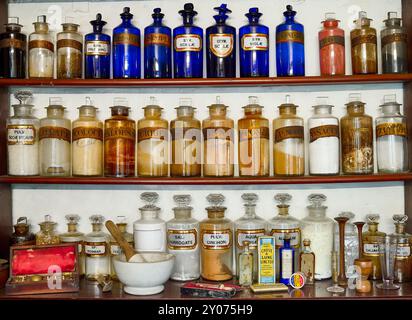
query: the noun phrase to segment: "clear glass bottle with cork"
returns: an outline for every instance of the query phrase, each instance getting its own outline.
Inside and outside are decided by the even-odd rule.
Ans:
[[[110,266],[111,274],[111,278],[116,280],[118,279],[113,265],[113,261],[114,257],[115,257],[122,254],[123,252],[121,248],[114,238],[110,235],[110,242],[109,244],[110,250],[111,268]],[[125,216],[117,216],[117,220],[116,224],[124,240],[125,239],[133,248],[134,246],[134,239],[133,234],[127,232],[127,221]]]
[[[232,236],[233,230],[233,226],[231,221],[224,216],[227,208],[222,206],[225,198],[222,194],[209,194],[207,197],[208,202],[212,205],[206,208],[208,214],[208,218],[200,222],[201,261],[201,275],[204,280],[221,281],[230,280],[233,276],[232,272],[233,250],[232,252],[233,242]]]
[[[314,283],[315,268],[315,264],[316,258],[310,246],[311,242],[309,239],[304,239],[303,242],[303,246],[302,250],[299,255],[299,266],[298,270],[304,274],[306,278],[306,284],[310,285]]]
[[[254,262],[254,255],[250,249],[250,244],[248,241],[244,241],[241,247],[244,247],[244,252],[240,253],[237,260],[238,272],[238,281],[241,286],[245,287],[249,287],[253,284],[254,280],[253,271],[255,269]]]
[[[199,239],[199,222],[191,216],[193,208],[189,205],[191,201],[191,195],[174,195],[173,199],[178,206],[173,208],[174,214],[174,218],[167,222],[167,238],[168,252],[175,255],[175,262],[171,277],[171,279],[181,281],[186,281],[198,279],[200,276],[200,260]]]
[[[85,104],[78,108],[79,112],[79,118],[73,121],[72,129],[72,174],[75,176],[101,176],[103,173],[103,123],[97,119],[96,115],[97,111],[97,108],[93,106],[90,98],[86,97]]]
[[[202,126],[204,143],[203,142],[204,148],[203,153],[204,157],[203,166],[203,176],[224,177],[229,177],[234,175],[234,121],[227,117],[227,106],[222,103],[220,97],[217,95],[215,103],[209,106],[209,117],[202,122]]]
[[[264,236],[266,233],[267,222],[256,214],[256,203],[258,200],[258,195],[254,193],[244,193],[241,197],[244,202],[245,214],[234,222],[235,236],[234,240],[235,242],[235,250],[236,262],[238,261],[239,257],[245,249],[244,242],[248,242],[248,249],[253,256],[253,280],[256,281],[258,274],[258,253],[257,249],[259,236]],[[239,266],[236,267],[238,277],[239,275]]]
[[[411,252],[412,240],[412,236],[405,231],[406,223],[408,219],[408,215],[393,215],[393,219],[395,226],[395,233],[391,234],[391,238],[397,242],[397,250],[395,258],[395,262],[394,271],[395,281],[401,283],[410,281],[412,277],[412,256]]]
[[[269,121],[262,116],[263,106],[259,105],[258,97],[254,96],[249,96],[249,104],[243,107],[244,111],[244,117],[238,120],[238,152],[239,174],[241,176],[268,176],[270,169],[269,142]]]
[[[201,164],[202,160],[201,153],[201,122],[194,117],[195,108],[192,105],[192,100],[189,98],[181,98],[179,102],[179,107],[176,108],[177,112],[177,118],[171,121],[170,125],[171,137],[172,140],[171,145],[172,158],[171,169],[171,176],[176,177],[197,177],[201,175]]]
[[[40,227],[40,231],[36,234],[36,245],[49,245],[60,244],[60,240],[59,236],[56,232],[55,228],[56,228],[57,223],[53,222],[51,216],[49,215],[45,215],[44,219],[45,219],[43,222],[39,223]]]
[[[92,232],[87,234],[84,239],[84,252],[86,256],[85,266],[86,275],[86,279],[92,281],[96,281],[101,278],[105,278],[110,276],[110,257],[108,248],[109,240],[109,235],[102,231],[103,227],[104,217],[100,215],[93,215],[89,218],[92,225]]]
[[[29,58],[28,77],[31,78],[53,78],[54,74],[54,45],[52,37],[49,31],[49,25],[46,21],[46,15],[41,15],[37,17],[37,22],[33,23],[35,31],[29,35],[29,44],[28,42],[29,55],[28,53]]]
[[[383,99],[383,103],[380,107],[383,114],[375,119],[376,127],[376,146],[378,171],[385,173],[398,173],[408,171],[408,147],[407,118],[400,113],[400,104],[396,102],[396,94],[385,95]]]
[[[285,103],[278,106],[279,110],[279,117],[273,120],[274,140],[274,146],[273,151],[274,155],[273,159],[274,163],[274,174],[277,175],[289,176],[304,175],[305,171],[304,151],[304,120],[296,115],[296,109],[298,106],[292,103],[289,95],[286,94]]]
[[[138,148],[137,153],[138,157],[137,162],[138,167],[137,170],[139,176],[150,177],[163,177],[168,175],[169,154],[168,143],[169,142],[168,121],[162,118],[162,109],[158,104],[155,97],[150,97],[150,101],[148,105],[144,107],[144,118],[138,121],[137,125],[138,129],[137,138],[138,136]]]
[[[78,231],[78,224],[80,219],[79,215],[72,214],[64,216],[66,217],[68,229],[66,233],[59,234],[60,239],[61,243],[78,243],[79,268],[79,272],[80,276],[85,275],[85,258],[83,250],[83,246],[84,234]]]
[[[21,103],[12,105],[14,111],[14,115],[7,119],[7,139],[8,161],[8,175],[30,176],[39,174],[39,147],[38,132],[40,124],[39,120],[32,114],[33,105],[28,103],[33,96],[31,92],[22,90],[17,92],[13,95]]]
[[[40,120],[39,140],[40,168],[40,175],[45,176],[69,176],[71,173],[71,121],[64,117],[65,109],[62,104],[62,99],[58,97],[51,97],[49,100],[49,106],[46,107],[47,113],[47,117]]]

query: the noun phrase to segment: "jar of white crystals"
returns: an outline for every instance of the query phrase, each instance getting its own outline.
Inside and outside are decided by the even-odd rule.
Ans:
[[[339,119],[333,116],[332,115],[332,105],[328,104],[328,97],[317,97],[317,105],[313,106],[314,110],[314,115],[308,119],[308,125],[310,138],[309,147],[309,173],[312,175],[334,175],[339,174],[340,162],[339,125]]]
[[[172,197],[178,206],[173,209],[175,218],[167,222],[167,242],[168,252],[175,255],[175,262],[171,277],[171,279],[181,281],[187,281],[196,279],[200,277],[200,255],[198,243],[199,226],[199,222],[190,216],[193,208],[189,206],[191,199],[191,195],[176,195]]]
[[[14,115],[7,119],[7,137],[8,159],[8,174],[18,176],[30,176],[39,174],[39,155],[38,132],[40,124],[39,120],[35,117],[32,114],[33,105],[27,103],[32,97],[32,93],[29,91],[17,91],[14,95],[17,100],[21,103],[13,105]]]

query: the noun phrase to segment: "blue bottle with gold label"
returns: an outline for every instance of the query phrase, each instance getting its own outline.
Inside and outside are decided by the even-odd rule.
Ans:
[[[178,27],[173,30],[174,46],[174,78],[203,78],[203,30],[199,27],[193,25],[193,19],[197,14],[192,3],[186,3],[183,10],[179,10],[179,14],[183,17],[183,25]]]
[[[206,33],[207,61],[207,78],[232,78],[236,77],[236,29],[233,27],[226,24],[228,16],[227,14],[233,12],[228,9],[226,4],[222,4],[220,7],[216,7],[213,9],[219,12],[214,17],[216,24],[207,28]]]
[[[269,30],[267,26],[259,24],[259,19],[262,15],[257,8],[250,8],[248,13],[244,15],[249,19],[249,24],[244,26],[239,29],[240,51],[240,77],[269,77]]]
[[[145,28],[144,32],[145,36],[144,41],[144,74],[145,78],[171,78],[172,74],[171,40],[171,29],[163,24],[162,20],[164,16],[160,8],[155,8],[152,15],[154,22]]]
[[[96,20],[90,21],[90,23],[93,27],[93,33],[87,34],[85,37],[85,79],[110,79],[110,63],[111,41],[111,37],[108,35],[103,33],[103,28],[106,22],[102,20],[102,16],[99,12],[96,16]]]
[[[304,76],[305,74],[304,37],[304,28],[302,24],[295,22],[296,11],[293,11],[292,6],[288,4],[287,9],[283,14],[286,21],[276,27],[276,58],[277,76]]]
[[[140,45],[140,30],[133,25],[131,21],[134,15],[130,13],[130,8],[125,6],[121,15],[122,23],[113,30],[113,78],[140,78],[141,74],[141,64],[140,60],[141,58]]]

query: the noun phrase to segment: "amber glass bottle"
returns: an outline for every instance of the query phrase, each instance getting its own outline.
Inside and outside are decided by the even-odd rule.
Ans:
[[[364,232],[362,236],[363,242],[363,257],[372,260],[372,272],[369,278],[373,280],[378,280],[382,278],[381,268],[381,264],[380,255],[384,253],[381,253],[379,247],[379,243],[384,242],[386,234],[382,232],[378,231],[379,215],[372,214],[367,216],[368,231]]]
[[[180,106],[176,108],[177,112],[177,118],[171,121],[170,126],[172,144],[172,151],[171,176],[178,177],[195,177],[201,175],[201,125],[200,121],[194,118],[194,114],[195,108],[191,106],[191,99],[180,99]]]
[[[209,117],[202,122],[204,145],[204,151],[203,174],[204,176],[225,177],[234,176],[234,128],[234,121],[226,116],[226,112],[228,107],[220,102],[220,97],[216,97],[216,103],[209,106]]]
[[[346,104],[347,108],[347,115],[341,118],[341,127],[342,169],[344,174],[369,174],[373,173],[373,121],[371,116],[365,114],[365,103],[361,102],[359,94],[352,94],[348,97],[350,102]]]
[[[304,152],[304,122],[302,118],[296,116],[296,108],[299,106],[290,103],[290,96],[287,95],[285,103],[279,106],[279,117],[273,120],[274,140],[274,171],[275,175],[285,175],[289,176],[304,175],[305,171]]]
[[[114,101],[114,106],[111,107],[111,117],[105,121],[104,140],[104,168],[105,176],[123,177],[134,176],[135,174],[135,154],[136,132],[136,126],[135,122],[129,118],[129,107],[127,107],[127,101],[116,97]]]
[[[138,158],[138,176],[157,177],[168,176],[168,121],[162,118],[161,117],[163,108],[157,105],[155,98],[151,96],[149,105],[143,108],[144,110],[144,118],[138,121],[138,150],[137,154]]]
[[[243,107],[245,116],[238,121],[239,139],[238,151],[239,173],[240,176],[268,176],[270,168],[269,143],[269,121],[265,118],[262,115],[263,106],[259,105],[257,97],[253,96],[249,96],[249,104]]]

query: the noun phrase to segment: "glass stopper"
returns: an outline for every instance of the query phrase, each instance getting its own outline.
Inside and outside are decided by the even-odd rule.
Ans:
[[[378,224],[379,222],[380,216],[377,214],[368,214],[366,217],[367,223],[370,224]]]
[[[393,220],[395,223],[396,224],[405,224],[407,222],[408,218],[408,216],[406,215],[400,215],[396,214],[394,215],[393,216]]]
[[[90,97],[85,97],[85,106],[92,106],[92,101]]]
[[[282,207],[287,206],[289,206],[288,202],[290,202],[292,198],[292,196],[290,194],[286,193],[279,193],[274,196],[275,201],[279,202],[278,203],[278,206]]]
[[[353,219],[355,216],[355,214],[351,212],[347,211],[343,211],[345,212],[341,212],[338,216],[340,217],[344,217],[348,218],[349,221]]]
[[[76,214],[68,214],[70,215],[66,215],[65,218],[67,220],[68,224],[78,224],[79,220],[80,220],[80,216]]]
[[[329,97],[325,96],[318,96],[320,97],[316,97],[316,105],[320,106],[329,105]]]
[[[367,13],[364,11],[359,11],[358,16],[360,18],[367,18]]]
[[[115,97],[113,100],[113,105],[116,106],[121,106],[128,107],[128,99],[123,97]]]
[[[308,197],[309,202],[311,202],[311,206],[315,208],[319,208],[323,206],[323,204],[327,199],[327,197],[323,194],[310,194]]]
[[[192,99],[190,98],[180,98],[179,101],[179,106],[186,106],[191,107],[192,105]]]
[[[8,24],[14,24],[19,25],[19,17],[9,17],[8,20]]]
[[[388,95],[384,95],[383,98],[383,104],[397,104],[396,98],[396,94],[390,94]]]
[[[173,200],[174,200],[178,207],[188,207],[191,201],[191,196],[187,194],[184,194],[180,195],[175,195],[173,196]]]
[[[291,104],[291,96],[290,95],[286,95],[285,98],[285,104]]]
[[[397,12],[388,12],[388,19],[396,19],[397,17]]]
[[[325,13],[325,20],[336,20],[336,13],[332,12],[329,12]]]
[[[140,195],[140,199],[144,201],[147,205],[154,206],[154,204],[158,201],[159,195],[158,193],[154,192],[145,192]]]
[[[245,193],[241,195],[241,197],[245,203],[245,206],[250,206],[255,205],[258,199],[258,195],[254,193]]]
[[[259,103],[258,97],[256,96],[249,96],[248,99],[250,105],[258,105]]]
[[[46,15],[39,15],[41,16],[37,16],[37,22],[40,23],[46,23],[46,19],[47,19]]]
[[[148,105],[153,106],[154,106],[158,105],[156,97],[152,96],[149,97],[149,101]]]
[[[118,215],[116,218],[116,222],[117,220],[116,224],[126,224],[127,222],[127,220],[126,216],[122,215]]]
[[[101,224],[103,223],[105,219],[104,216],[100,215],[91,215],[93,216],[89,216],[91,217],[89,218],[92,224]]]
[[[361,94],[359,93],[351,93],[350,95],[349,93],[348,100],[350,102],[360,102],[361,100]]]
[[[27,104],[28,101],[33,98],[33,94],[31,91],[27,90],[19,90],[14,93],[14,97],[21,103],[19,104]]]
[[[75,18],[71,16],[66,16],[65,19],[65,23],[68,24],[74,24],[75,22]]]
[[[222,104],[221,101],[221,97],[220,96],[216,96],[215,103],[216,104]]]
[[[225,199],[224,195],[220,194],[209,194],[206,198],[208,202],[209,202],[211,206],[217,207],[222,205],[225,200]]]
[[[61,106],[63,105],[63,101],[61,97],[50,97],[49,100],[49,105],[52,106]]]

